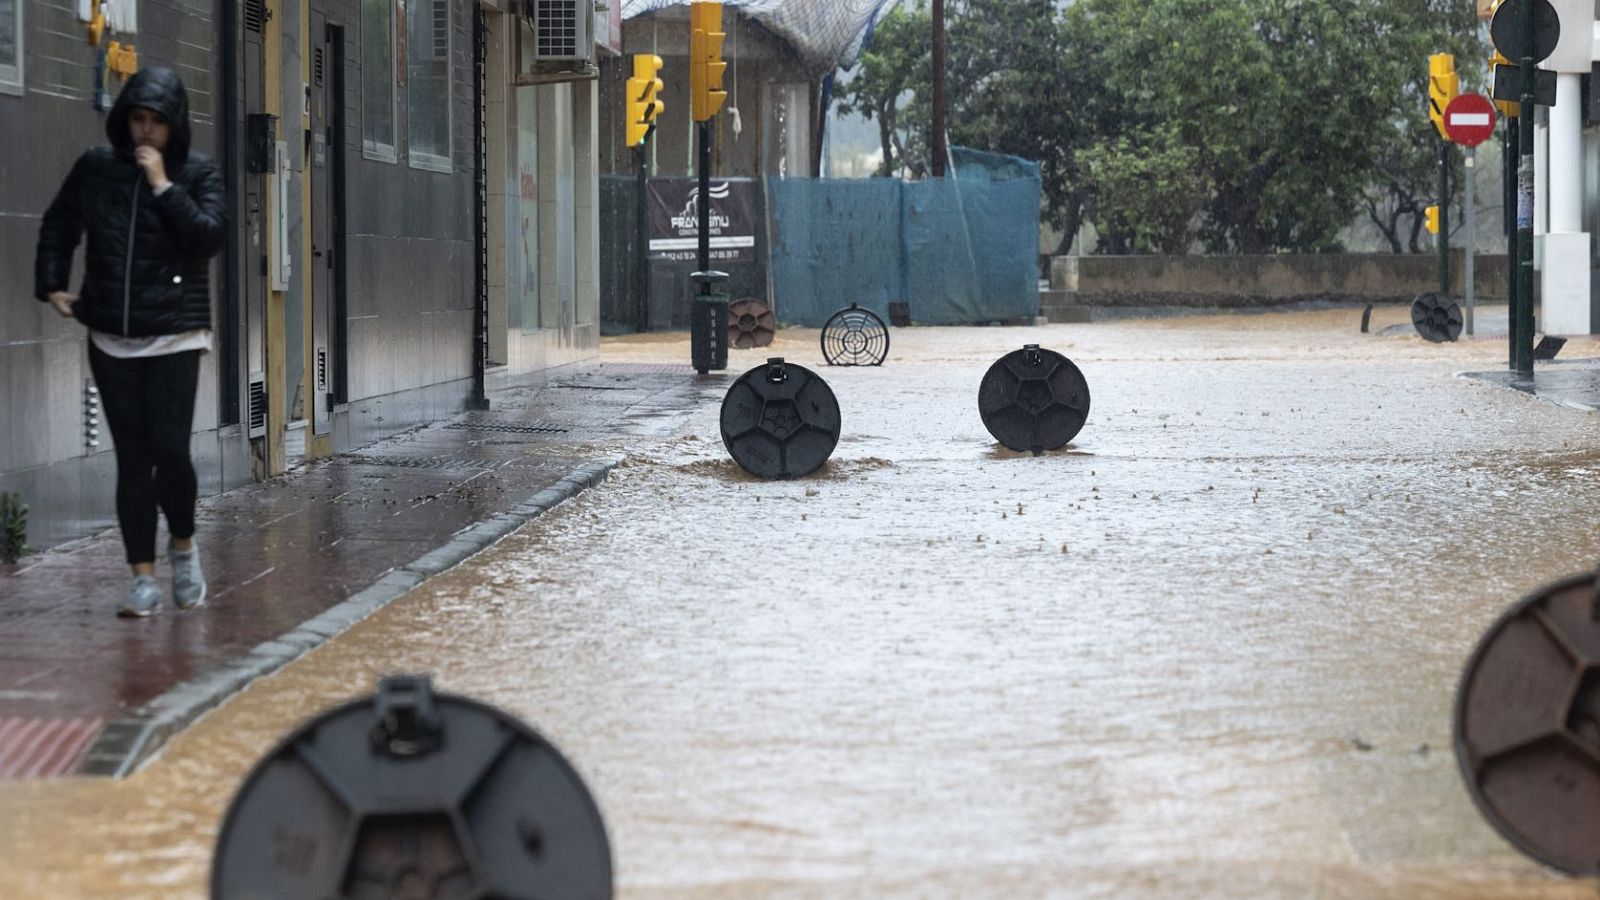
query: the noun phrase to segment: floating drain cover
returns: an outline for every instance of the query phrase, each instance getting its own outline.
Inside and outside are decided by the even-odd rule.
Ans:
[[[750,297],[741,299],[730,304],[728,314],[728,344],[735,349],[746,349],[767,347],[774,341],[776,325],[774,314],[768,306],[756,298]]]
[[[529,728],[500,710],[465,698],[433,694],[427,676],[385,678],[376,695],[339,707],[303,723],[251,771],[224,818],[213,862],[212,897],[260,900],[320,898],[611,898],[613,890],[610,849],[599,811],[581,780],[558,751]]]
[[[1533,858],[1563,871],[1584,876],[1600,874],[1600,685],[1600,583],[1592,572],[1549,585],[1518,602],[1487,631],[1468,661],[1458,689],[1454,717],[1454,749],[1466,784],[1481,813],[1506,840]]]
[[[1451,342],[1457,340],[1463,329],[1463,318],[1459,305],[1444,295],[1436,292],[1420,294],[1414,301],[1411,308],[1412,320],[1417,333],[1429,342]]]
[[[850,366],[881,365],[887,357],[890,340],[888,329],[882,319],[871,311],[852,303],[850,307],[837,311],[826,321],[821,333],[821,347],[824,358],[829,365]]]
[[[981,382],[978,398],[980,413],[985,426],[1000,443],[1013,450],[1040,453],[1065,446],[1083,427],[1090,409],[1090,394],[1086,380],[1079,369],[1066,357],[1058,353],[1030,344],[1006,355],[992,365]]]
[[[730,387],[721,407],[721,434],[727,451],[741,467],[762,478],[797,478],[811,473],[827,461],[837,444],[841,430],[840,408],[832,391],[820,376],[801,366],[773,357],[767,364],[746,372]]]

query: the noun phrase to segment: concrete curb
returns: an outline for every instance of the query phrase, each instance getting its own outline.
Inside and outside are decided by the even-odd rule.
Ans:
[[[169,739],[258,678],[271,673],[346,630],[426,580],[465,561],[538,516],[600,482],[622,461],[622,457],[611,457],[580,466],[555,483],[513,508],[459,532],[446,544],[379,578],[376,582],[295,628],[200,676],[180,684],[141,707],[107,723],[87,751],[75,774],[125,778],[156,753]]]

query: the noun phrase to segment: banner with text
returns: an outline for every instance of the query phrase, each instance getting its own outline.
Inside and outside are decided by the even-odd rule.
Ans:
[[[649,257],[656,260],[694,261],[698,254],[700,192],[698,180],[691,178],[658,178],[648,180]],[[712,262],[755,262],[758,182],[747,178],[711,179],[710,186],[710,245]]]

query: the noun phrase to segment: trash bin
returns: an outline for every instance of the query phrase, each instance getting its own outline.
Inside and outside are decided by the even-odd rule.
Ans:
[[[726,369],[728,356],[729,294],[713,291],[697,292],[691,299],[691,364],[699,374]],[[691,280],[704,290],[706,286],[714,286],[727,280],[729,274],[719,271],[703,271],[690,274]]]

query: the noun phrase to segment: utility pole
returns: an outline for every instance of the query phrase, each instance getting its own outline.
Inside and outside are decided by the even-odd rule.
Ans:
[[[933,108],[932,117],[931,170],[933,177],[944,178],[947,153],[945,134],[946,130],[945,112],[946,106],[946,60],[944,0],[932,0],[932,92]]]
[[[1518,110],[1530,120],[1519,124],[1519,157],[1517,191],[1517,294],[1512,308],[1513,366],[1519,376],[1530,379],[1533,375],[1532,342],[1533,335],[1534,199],[1534,129],[1532,120],[1535,107],[1535,35],[1534,2],[1523,2],[1521,6],[1521,20],[1516,24],[1522,37],[1520,105]]]
[[[728,279],[728,273],[711,269],[711,215],[712,119],[723,107],[728,96],[723,89],[727,65],[722,56],[725,33],[722,26],[722,4],[718,2],[695,2],[690,5],[690,52],[691,116],[697,124],[697,153],[698,269],[689,276],[700,288],[691,302],[691,364],[699,374],[725,369],[727,364],[728,295],[716,288]]]

